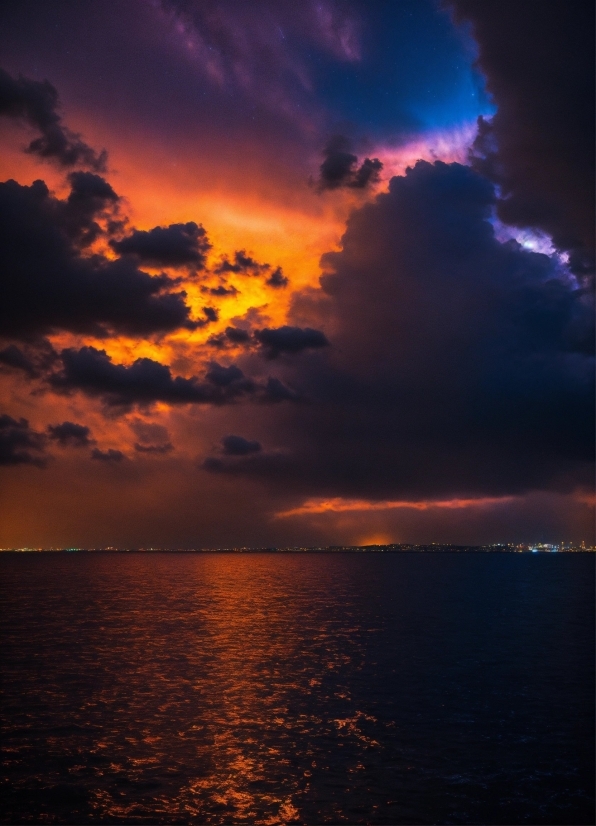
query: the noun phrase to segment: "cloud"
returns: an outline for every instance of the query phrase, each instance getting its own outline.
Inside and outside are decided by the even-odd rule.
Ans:
[[[219,284],[221,285],[214,287],[201,286],[201,292],[212,295],[222,297],[230,295],[235,295],[240,292],[232,285]]]
[[[285,401],[289,401],[298,402],[303,400],[300,394],[286,386],[280,379],[273,377],[268,377],[263,393],[260,397],[260,401],[267,404],[276,404]]]
[[[475,145],[475,166],[498,184],[502,195],[498,202],[499,217],[506,223],[521,227],[539,228],[551,236],[558,250],[569,252],[572,269],[580,276],[593,270],[594,262],[594,30],[594,6],[590,3],[516,3],[511,0],[450,0],[457,21],[469,20],[479,49],[478,66],[486,77],[488,89],[498,108],[492,120],[480,120],[480,133]]]
[[[108,222],[108,231],[114,231],[121,228],[125,222],[119,217],[118,208],[120,198],[106,180],[100,176],[90,172],[78,171],[69,174],[68,179],[71,186],[71,190],[66,202],[58,202],[57,206],[61,213],[64,228],[69,236],[82,247],[90,246],[104,231],[97,219],[103,219]]]
[[[299,328],[285,325],[279,328],[265,328],[254,332],[256,340],[260,343],[267,358],[274,359],[282,353],[290,353],[295,354],[307,349],[314,349],[328,346],[329,342],[323,332],[309,328]]]
[[[28,378],[35,378],[45,374],[58,360],[58,355],[49,340],[37,338],[33,341],[29,342],[20,347],[13,343],[0,350],[0,363],[10,368],[24,372]]]
[[[13,78],[4,70],[0,68],[0,115],[26,122],[40,132],[40,137],[31,141],[26,151],[41,158],[54,161],[58,166],[65,167],[83,166],[98,171],[105,171],[108,153],[104,150],[99,153],[83,141],[81,137],[66,127],[57,111],[59,105],[58,92],[47,80],[40,82],[23,77]]]
[[[94,442],[89,427],[68,421],[55,425],[49,425],[47,429],[48,433],[50,439],[56,441],[62,446],[68,446],[79,447],[88,446]]]
[[[247,346],[251,345],[251,335],[249,331],[239,328],[228,326],[224,332],[211,336],[208,340],[208,344],[218,349],[225,349],[230,347]]]
[[[219,264],[215,267],[214,272],[217,274],[224,274],[229,273],[253,276],[257,276],[269,273],[269,277],[266,279],[265,284],[274,288],[283,288],[288,285],[289,279],[283,274],[283,270],[279,266],[273,270],[269,263],[260,263],[250,256],[246,255],[245,250],[235,251],[233,261],[230,261],[227,256],[223,256]]]
[[[277,289],[280,288],[285,288],[289,283],[289,279],[283,275],[282,267],[277,267],[272,273],[269,278],[266,279],[265,284]]]
[[[164,455],[174,450],[167,429],[161,425],[137,419],[129,425],[139,440],[133,445],[136,452],[147,454]]]
[[[190,319],[184,292],[170,292],[174,282],[163,274],[153,277],[138,269],[131,260],[110,260],[99,254],[83,257],[75,243],[75,238],[87,239],[96,233],[94,218],[114,202],[115,193],[103,179],[89,173],[74,173],[70,179],[72,190],[66,202],[52,197],[43,181],[36,181],[30,186],[22,186],[12,180],[0,184],[0,325],[5,335],[24,339],[62,329],[80,333],[105,334],[107,329],[135,335],[146,335],[185,327],[191,329],[198,325]]]
[[[0,351],[0,363],[12,368],[23,371],[31,378],[37,375],[35,366],[31,359],[27,357],[21,349],[14,344],[11,344]]]
[[[33,430],[29,426],[29,421],[21,417],[18,421],[6,414],[0,414],[0,465],[30,464],[39,467],[44,467],[46,463],[43,453],[45,442],[44,435]]]
[[[175,267],[190,266],[196,269],[204,269],[207,254],[211,246],[203,227],[193,222],[173,224],[166,227],[158,226],[148,231],[136,230],[119,241],[115,240],[109,241],[112,248],[121,255],[131,255],[143,263],[155,266]]]
[[[326,190],[332,190],[344,187],[359,189],[363,189],[369,184],[378,182],[383,165],[379,159],[366,158],[358,168],[358,157],[350,151],[350,140],[340,135],[331,138],[323,152],[325,159],[320,167],[320,175],[317,185],[319,192]]]
[[[235,383],[244,380],[244,374],[236,365],[224,366],[212,361],[206,373],[206,379],[215,386],[224,388],[232,386]]]
[[[120,463],[125,457],[121,451],[109,448],[107,451],[103,451],[97,448],[94,448],[91,453],[91,459],[107,463]]]
[[[239,328],[228,326],[225,330],[225,336],[232,342],[237,344],[240,343],[247,343],[250,339],[250,333],[246,330]]]
[[[228,435],[221,439],[223,454],[231,456],[242,456],[261,451],[263,446],[257,441],[248,440],[243,437],[235,435]]]
[[[498,505],[510,504],[514,497],[505,496],[503,497],[488,497],[468,499],[406,501],[401,500],[393,501],[377,501],[346,499],[339,497],[324,499],[309,499],[299,506],[286,511],[275,513],[276,518],[285,518],[297,516],[306,516],[315,514],[372,511],[400,510],[402,509],[424,511],[431,509],[442,509],[457,510],[473,508],[483,508]]]
[[[267,263],[260,263],[255,260],[251,256],[247,256],[245,250],[235,251],[233,261],[230,261],[227,256],[224,256],[218,265],[214,268],[214,272],[218,274],[232,273],[237,274],[259,275],[270,270],[271,266]]]
[[[359,26],[352,12],[333,2],[303,3],[257,0],[249,5],[235,2],[196,3],[191,0],[162,0],[165,24],[171,27],[172,36],[191,65],[200,71],[208,85],[221,92],[227,92],[237,108],[237,100],[245,99],[267,116],[270,112],[304,129],[312,123],[303,111],[311,101],[313,80],[309,57],[315,51],[322,57],[346,63],[357,62],[360,58]]]
[[[90,396],[101,397],[108,406],[127,407],[136,404],[151,404],[158,401],[174,404],[226,404],[255,391],[254,383],[245,377],[242,371],[234,365],[224,367],[216,363],[210,365],[203,383],[196,378],[173,377],[169,367],[148,358],[139,358],[129,366],[113,363],[105,351],[90,347],[84,347],[78,350],[72,348],[61,351],[62,370],[50,376],[50,384],[58,391],[80,390]]]
[[[298,388],[308,404],[286,407],[275,425],[275,435],[294,458],[284,477],[281,467],[270,468],[271,484],[304,496],[397,501],[447,500],[510,496],[531,490],[571,490],[592,483],[594,405],[593,310],[589,295],[577,287],[557,258],[528,251],[514,241],[499,242],[490,221],[496,197],[493,184],[470,168],[457,164],[420,162],[403,177],[392,178],[388,192],[351,214],[340,250],[323,257],[322,292],[295,297],[291,320],[323,329],[334,342],[314,359],[280,361],[279,378]],[[232,472],[268,478],[265,464],[237,465]],[[288,327],[279,338],[294,341],[294,329],[314,329]],[[269,346],[280,353],[276,335]]]
[[[206,306],[202,308],[206,321],[205,323],[216,322],[219,317],[217,308]]]

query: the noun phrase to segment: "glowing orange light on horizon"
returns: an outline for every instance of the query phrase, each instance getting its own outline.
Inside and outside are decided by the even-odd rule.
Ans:
[[[340,513],[352,511],[381,511],[399,509],[409,509],[423,511],[435,508],[442,509],[462,509],[474,507],[489,507],[494,505],[507,504],[513,501],[515,497],[509,496],[502,497],[489,497],[465,499],[409,501],[405,500],[392,500],[376,501],[336,497],[327,499],[308,499],[299,507],[274,514],[276,518],[328,513]]]

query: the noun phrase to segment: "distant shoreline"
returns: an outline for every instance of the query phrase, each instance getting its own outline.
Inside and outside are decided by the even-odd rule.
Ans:
[[[479,546],[465,545],[433,544],[424,545],[399,544],[356,546],[299,547],[225,548],[118,548],[113,547],[103,548],[14,548],[0,549],[0,554],[33,553],[55,554],[60,553],[127,554],[288,554],[311,554],[370,553],[537,553],[545,554],[560,553],[596,553],[596,546],[585,547],[569,545],[483,545]]]

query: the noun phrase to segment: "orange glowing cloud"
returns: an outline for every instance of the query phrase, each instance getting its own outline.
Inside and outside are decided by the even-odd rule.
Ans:
[[[275,518],[285,518],[295,516],[329,513],[339,513],[351,511],[382,511],[400,509],[407,509],[423,511],[431,509],[463,509],[477,507],[487,507],[510,503],[515,499],[511,495],[502,497],[486,497],[470,499],[432,500],[413,501],[393,500],[375,501],[337,497],[326,499],[308,499],[299,507],[286,511],[276,513]]]

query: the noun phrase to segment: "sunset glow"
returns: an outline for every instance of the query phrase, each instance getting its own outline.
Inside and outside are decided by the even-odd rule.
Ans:
[[[276,518],[285,518],[295,516],[330,512],[339,513],[353,511],[380,511],[400,509],[410,509],[424,511],[433,508],[444,509],[463,509],[477,507],[488,507],[510,503],[514,497],[486,497],[475,499],[461,499],[429,501],[380,501],[352,500],[339,498],[315,500],[308,500],[300,507],[276,514]]]
[[[0,492],[6,515],[0,526],[0,545],[144,545],[208,546],[308,544],[379,533],[413,540],[440,532],[484,539],[540,534],[586,537],[593,517],[590,226],[579,181],[551,147],[541,150],[553,174],[529,166],[527,147],[551,132],[528,124],[521,151],[497,69],[479,60],[481,41],[455,7],[441,10],[433,2],[399,3],[392,9],[335,3],[258,3],[259,12],[233,0],[206,4],[192,0],[132,0],[116,15],[48,5],[32,22],[17,4],[5,13],[7,37],[0,87],[0,129],[5,286],[0,347]],[[556,504],[538,516],[541,496]],[[571,130],[572,113],[564,112],[561,129]]]

